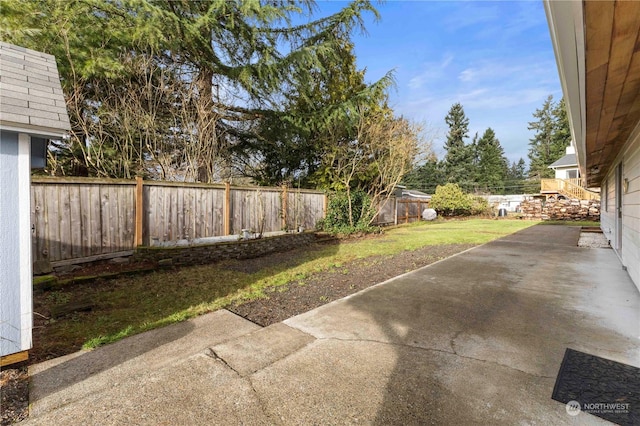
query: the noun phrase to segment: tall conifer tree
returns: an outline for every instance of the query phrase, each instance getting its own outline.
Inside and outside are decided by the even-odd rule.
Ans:
[[[571,138],[570,129],[565,107],[564,99],[557,103],[553,102],[553,96],[550,94],[543,104],[542,108],[536,110],[533,115],[536,120],[529,123],[529,130],[535,130],[534,136],[530,141],[529,157],[530,161],[529,177],[534,178],[548,178],[553,177],[554,172],[547,167],[565,154],[565,148],[571,143]]]
[[[505,187],[504,183],[507,173],[507,160],[504,154],[504,151],[492,128],[488,128],[477,142],[476,147],[478,162],[476,170],[476,182],[480,190],[486,192],[499,194],[504,193]]]
[[[473,176],[472,166],[473,158],[472,149],[465,144],[465,140],[468,136],[469,119],[467,118],[462,105],[459,103],[454,103],[450,109],[445,119],[446,124],[450,127],[444,147],[446,152],[443,162],[444,166],[445,179],[449,182],[457,183],[464,189],[469,189]]]

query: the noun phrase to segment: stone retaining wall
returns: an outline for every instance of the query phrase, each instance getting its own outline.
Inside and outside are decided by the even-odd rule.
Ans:
[[[312,243],[316,238],[314,232],[305,232],[281,235],[265,238],[227,242],[223,242],[212,244],[181,247],[138,247],[132,258],[132,261],[152,261],[164,266],[173,265],[185,266],[207,264],[227,259],[240,259],[253,258],[276,252],[286,251]]]
[[[551,201],[544,202],[540,199],[524,200],[520,205],[523,218],[535,220],[565,220],[569,221],[576,220],[587,220],[598,221],[600,218],[600,200],[580,200],[576,199]]]

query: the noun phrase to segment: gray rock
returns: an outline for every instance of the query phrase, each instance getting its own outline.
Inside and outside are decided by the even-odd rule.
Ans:
[[[429,209],[425,209],[422,213],[422,218],[427,221],[432,221],[436,219],[437,217],[437,213],[434,209],[428,208]]]

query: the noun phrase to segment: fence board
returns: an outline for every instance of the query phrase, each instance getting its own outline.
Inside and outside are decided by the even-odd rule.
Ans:
[[[70,221],[70,239],[71,247],[70,258],[76,258],[83,257],[82,230],[82,215],[80,207],[80,191],[79,187],[76,186],[72,187],[68,187],[69,195]]]
[[[83,190],[78,185],[77,189],[79,194],[78,207],[80,210],[80,218],[79,228],[81,236],[81,249],[79,257],[86,257],[94,254],[92,251],[92,236],[89,231],[92,216],[91,201],[91,192],[89,187]]]
[[[133,249],[136,225],[136,182],[123,180],[66,178],[62,179],[32,178],[32,218],[34,229],[32,246],[35,260],[47,260],[51,262],[109,254]],[[142,194],[142,240],[144,245],[152,245],[154,238],[162,242],[220,236],[224,233],[223,223],[225,194],[224,186],[184,183],[144,182]],[[282,188],[243,187],[230,187],[231,223],[232,233],[239,234],[244,229],[267,232],[281,230]],[[317,220],[323,216],[323,193],[315,191],[294,191],[288,193],[291,227],[300,224],[306,229],[313,229]]]
[[[42,258],[44,255],[43,250],[46,250],[46,246],[42,238],[36,238],[36,235],[44,235],[44,215],[42,210],[43,208],[43,189],[40,187],[34,187],[32,190],[32,203],[31,207],[32,213],[32,223],[33,227],[32,238],[32,248],[33,246],[32,254],[34,259]]]
[[[56,190],[51,200],[51,203],[47,205],[47,213],[51,212],[52,213],[49,217],[47,224],[49,247],[49,256],[53,259],[61,259],[60,241],[59,226],[60,218],[63,214],[59,208],[59,190]],[[57,185],[53,188],[59,188]]]
[[[119,251],[133,248],[134,212],[134,188],[131,184],[123,185],[121,181],[116,184],[93,180],[65,179],[59,180],[34,178],[32,185],[32,206],[34,231],[33,240],[33,260],[46,260],[53,262],[62,260],[80,258]]]
[[[89,234],[92,241],[91,246],[91,255],[97,255],[102,253],[102,237],[103,231],[102,231],[101,208],[101,186],[87,186],[85,190],[89,193],[89,209],[91,209],[91,217],[90,222],[87,223],[87,231]]]
[[[221,210],[225,191],[218,186],[205,187],[201,184],[190,188],[187,183],[182,187],[174,185],[161,186],[156,184],[149,186],[145,185],[143,191],[145,198],[146,212],[142,220],[146,223],[143,234],[143,240],[145,244],[149,244],[152,238],[162,242],[209,237],[222,235]]]

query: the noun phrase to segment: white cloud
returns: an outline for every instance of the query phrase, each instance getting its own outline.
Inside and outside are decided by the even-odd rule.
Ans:
[[[410,78],[407,85],[411,90],[420,89],[431,82],[436,81],[445,77],[447,69],[454,60],[454,56],[451,54],[445,54],[439,62],[426,62],[421,65],[421,71],[416,75]]]
[[[466,82],[468,82],[474,80],[477,74],[477,70],[476,70],[472,68],[468,68],[461,72],[458,77],[461,81]]]

